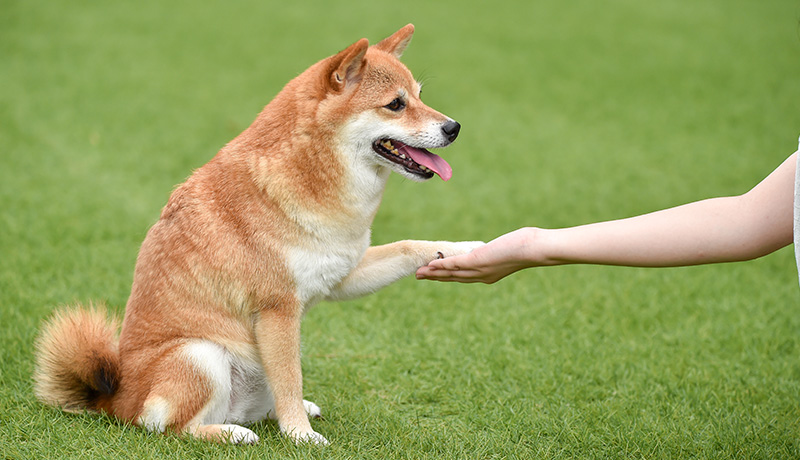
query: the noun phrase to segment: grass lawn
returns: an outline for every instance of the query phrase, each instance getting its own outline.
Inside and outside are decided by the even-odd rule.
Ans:
[[[525,225],[557,227],[628,216],[707,197],[745,192],[795,150],[800,127],[800,2],[786,0],[608,1],[430,2],[225,2],[219,1],[59,2],[4,0],[0,2],[0,447],[4,459],[67,458],[433,458],[800,458],[800,291],[791,246],[754,262],[664,270],[582,266],[529,270],[491,286],[442,284],[408,279],[359,301],[318,305],[303,323],[305,394],[322,407],[326,419],[311,423],[333,443],[327,448],[292,445],[271,422],[256,425],[260,446],[224,446],[147,433],[104,417],[66,414],[37,402],[31,393],[32,345],[40,324],[57,305],[102,300],[121,313],[128,296],[137,249],[173,188],[243,129],[280,88],[309,65],[365,36],[374,43],[411,21],[418,31],[403,60],[425,84],[425,102],[463,123],[460,140],[443,153],[455,170],[453,181],[418,184],[394,176],[373,227],[375,244],[404,238],[486,240]]]

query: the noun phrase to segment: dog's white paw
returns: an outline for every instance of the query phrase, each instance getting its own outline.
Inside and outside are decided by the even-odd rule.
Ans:
[[[226,425],[220,430],[225,441],[232,444],[255,444],[259,442],[259,437],[251,430],[238,425]]]
[[[312,418],[321,418],[322,416],[321,410],[319,406],[312,402],[311,401],[303,400],[303,405],[308,416]]]
[[[443,258],[457,255],[466,254],[481,246],[485,245],[487,243],[480,241],[463,241],[461,242],[443,242],[440,250],[434,255],[434,259],[439,258]]]
[[[329,445],[330,443],[325,437],[315,431],[311,430],[312,431],[302,433],[294,431],[286,432],[286,433],[297,445],[307,443],[317,445]]]

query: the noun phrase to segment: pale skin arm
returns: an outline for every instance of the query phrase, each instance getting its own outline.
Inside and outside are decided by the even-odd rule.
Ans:
[[[493,283],[519,270],[532,267],[571,264],[595,264],[646,267],[670,267],[750,260],[766,255],[791,243],[793,236],[793,209],[796,151],[758,185],[743,195],[709,199],[630,218],[559,229],[524,228],[505,234],[468,254],[433,261],[417,271],[416,278],[445,281]]]

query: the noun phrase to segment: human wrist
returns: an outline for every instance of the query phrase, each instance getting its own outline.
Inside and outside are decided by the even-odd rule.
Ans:
[[[530,266],[546,266],[559,265],[567,263],[562,257],[557,250],[558,234],[557,230],[534,227],[524,228],[526,237],[525,252],[524,257]]]
[[[525,266],[530,267],[548,265],[548,261],[546,255],[546,248],[548,237],[548,230],[536,227],[526,227],[522,229],[523,244],[521,246],[521,257]]]

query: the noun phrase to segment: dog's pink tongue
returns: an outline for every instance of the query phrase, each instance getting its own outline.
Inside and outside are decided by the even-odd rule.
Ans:
[[[426,167],[440,176],[442,180],[447,181],[452,177],[452,167],[443,159],[437,155],[424,150],[419,149],[406,145],[404,145],[398,149],[402,153],[404,153],[411,157],[415,162]]]

